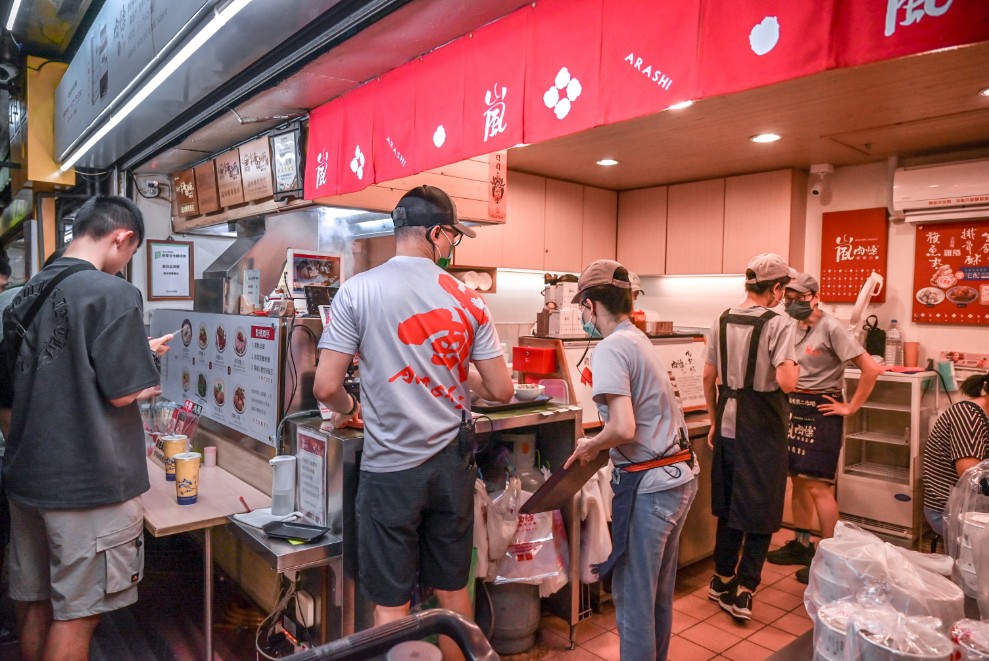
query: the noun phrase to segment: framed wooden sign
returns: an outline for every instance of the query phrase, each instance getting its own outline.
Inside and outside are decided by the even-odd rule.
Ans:
[[[268,137],[263,137],[240,146],[239,150],[241,174],[243,182],[244,198],[247,202],[271,197],[274,193],[269,143]]]
[[[239,151],[234,149],[214,159],[216,171],[219,197],[221,207],[227,207],[244,203],[244,193],[241,174]]]
[[[147,240],[147,282],[148,300],[189,300],[193,298],[194,251],[192,242]]]
[[[214,162],[212,160],[195,166],[194,173],[198,198],[199,214],[206,214],[219,210],[220,206]]]
[[[193,169],[187,169],[172,175],[173,196],[176,201],[179,216],[194,216],[199,214],[199,208],[196,187],[196,179]]]

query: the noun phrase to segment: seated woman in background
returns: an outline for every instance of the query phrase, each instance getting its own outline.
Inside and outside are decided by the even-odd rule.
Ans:
[[[924,452],[923,476],[924,480],[924,514],[933,530],[939,535],[944,535],[944,512],[951,490],[963,472],[989,456],[989,374],[971,376],[962,383],[961,390],[969,399],[953,404],[939,416],[929,436]]]

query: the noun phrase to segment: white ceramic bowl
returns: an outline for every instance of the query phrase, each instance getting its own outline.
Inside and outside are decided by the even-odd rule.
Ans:
[[[534,400],[543,394],[546,386],[539,384],[515,384],[515,397],[521,401],[530,401]]]

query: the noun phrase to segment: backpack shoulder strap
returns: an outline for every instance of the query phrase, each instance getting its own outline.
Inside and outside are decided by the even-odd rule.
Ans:
[[[28,328],[44,303],[59,283],[72,274],[85,270],[95,270],[94,265],[87,263],[73,265],[67,268],[62,271],[46,284],[25,315],[24,319],[19,323],[15,325],[16,332],[23,338]]]

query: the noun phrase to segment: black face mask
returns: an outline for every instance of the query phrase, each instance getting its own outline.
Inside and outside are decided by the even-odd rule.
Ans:
[[[813,312],[813,308],[810,301],[796,300],[786,302],[785,309],[788,315],[799,321],[806,320]]]

